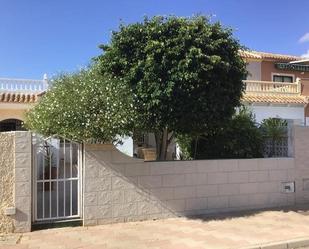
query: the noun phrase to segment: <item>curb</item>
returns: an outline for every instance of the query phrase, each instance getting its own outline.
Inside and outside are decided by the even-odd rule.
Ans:
[[[309,237],[307,237],[305,238],[294,239],[290,240],[277,242],[268,243],[261,245],[257,245],[244,247],[238,248],[241,249],[293,249],[309,246]]]

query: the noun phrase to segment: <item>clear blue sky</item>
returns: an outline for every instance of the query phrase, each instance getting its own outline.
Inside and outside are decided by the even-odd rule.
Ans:
[[[225,26],[229,26],[235,29],[235,35],[243,45],[256,50],[301,55],[306,53],[309,49],[309,0],[289,0],[0,0],[0,77],[35,78],[41,79],[45,72],[50,76],[60,72],[75,70],[82,66],[87,64],[90,58],[99,54],[98,44],[109,42],[111,30],[117,29],[120,20],[126,23],[130,23],[142,20],[143,16],[164,15],[174,14],[180,16],[190,16],[197,13],[215,15],[213,20],[222,22]],[[298,41],[302,38],[302,42]],[[308,32],[307,36],[303,37]]]

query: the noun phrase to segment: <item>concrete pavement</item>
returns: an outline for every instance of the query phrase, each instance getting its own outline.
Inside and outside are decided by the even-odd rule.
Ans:
[[[301,241],[307,240],[309,246],[309,211],[305,208],[289,210],[264,211],[258,212],[233,214],[232,216],[220,216],[220,217],[192,219],[188,218],[177,218],[153,221],[134,222],[106,225],[91,227],[75,227],[50,229],[37,231],[23,234],[19,237],[13,237],[19,235],[10,235],[11,241],[0,240],[0,249],[7,249],[100,249],[188,249],[206,249],[204,248],[216,249],[253,247],[257,248],[261,245],[265,245],[269,243],[283,244],[284,241],[297,239]],[[285,248],[283,247],[272,247],[275,248]]]

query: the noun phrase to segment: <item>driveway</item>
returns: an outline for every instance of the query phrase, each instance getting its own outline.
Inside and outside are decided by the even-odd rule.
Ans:
[[[233,216],[224,216],[213,218],[202,218],[198,219],[180,218],[169,219],[153,221],[135,222],[89,227],[80,227],[51,229],[22,234],[19,238],[11,235],[11,243],[9,240],[0,242],[0,248],[33,249],[78,249],[132,249],[194,249],[239,248],[272,242],[278,242],[293,239],[309,237],[309,212],[304,208],[297,210],[285,210],[267,211],[233,214]]]

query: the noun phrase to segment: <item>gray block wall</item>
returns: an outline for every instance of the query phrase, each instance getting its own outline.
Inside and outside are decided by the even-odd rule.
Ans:
[[[26,232],[31,231],[32,211],[31,209],[32,205],[32,196],[31,192],[32,176],[32,137],[30,132],[15,132],[15,180],[14,201],[16,210],[16,214],[12,217],[14,221],[14,232]]]
[[[113,145],[85,145],[84,162],[82,176],[82,212],[84,225],[92,225],[109,223],[205,214],[283,206],[309,202],[309,127],[296,126],[293,130],[294,158],[243,159],[235,160],[208,160],[157,162],[144,162],[143,160],[130,158],[116,150]],[[31,222],[33,195],[31,188],[33,181],[32,177],[31,132],[15,132],[11,133],[1,134],[0,139],[1,176],[2,188],[0,192],[0,219],[2,223],[0,227],[0,232],[26,232],[31,230]],[[285,193],[283,185],[287,182],[295,182],[295,192]],[[4,214],[7,207],[15,207],[17,214],[8,216]]]
[[[143,220],[192,215],[207,214],[243,210],[291,205],[295,204],[296,193],[284,193],[283,182],[295,181],[295,167],[293,158],[250,159],[230,160],[208,160],[186,161],[156,162],[144,162],[140,160],[129,158],[119,152],[111,145],[86,145],[85,150],[84,187],[84,225],[93,225],[117,222]]]

